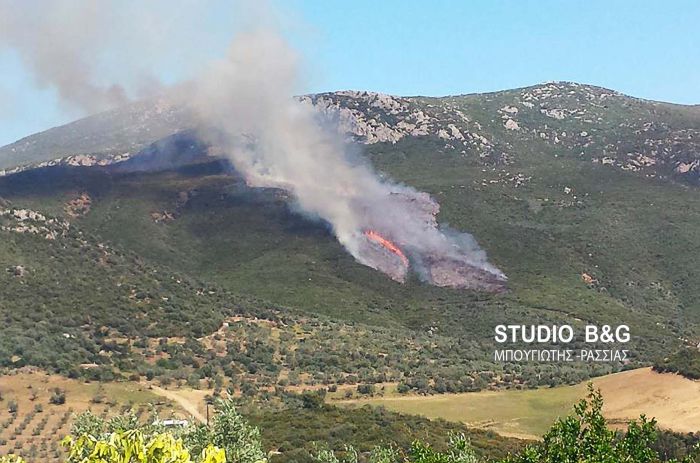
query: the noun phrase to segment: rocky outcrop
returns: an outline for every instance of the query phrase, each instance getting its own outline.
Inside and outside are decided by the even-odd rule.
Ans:
[[[0,211],[0,230],[13,233],[28,234],[32,234],[40,236],[48,240],[54,240],[66,234],[70,227],[70,223],[54,218],[49,218],[39,212],[27,209],[5,209]]]
[[[9,273],[15,277],[20,278],[24,277],[26,275],[27,271],[25,267],[21,265],[16,265],[9,267],[5,270]]]
[[[92,203],[91,197],[87,193],[83,193],[75,198],[71,200],[65,205],[64,209],[67,215],[74,218],[81,217],[87,215],[90,211]]]

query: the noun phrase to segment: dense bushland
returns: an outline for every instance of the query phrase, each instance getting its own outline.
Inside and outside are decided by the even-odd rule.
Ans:
[[[669,372],[679,374],[693,380],[700,379],[700,350],[694,347],[685,347],[665,358],[654,363],[654,370],[658,372]]]

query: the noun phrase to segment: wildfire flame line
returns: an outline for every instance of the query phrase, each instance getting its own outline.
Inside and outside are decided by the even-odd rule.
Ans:
[[[373,230],[368,230],[363,233],[367,238],[377,243],[383,247],[401,258],[402,262],[406,266],[410,265],[408,259],[398,246],[377,232]]]

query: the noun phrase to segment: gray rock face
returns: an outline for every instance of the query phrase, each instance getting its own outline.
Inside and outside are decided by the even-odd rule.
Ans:
[[[41,213],[30,209],[19,209],[11,208],[9,209],[0,210],[0,230],[15,233],[36,235],[52,241],[61,236],[65,236],[71,225],[66,221],[47,217]]]

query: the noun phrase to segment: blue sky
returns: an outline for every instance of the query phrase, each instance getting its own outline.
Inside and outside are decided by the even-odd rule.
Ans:
[[[364,0],[342,1],[316,0],[276,1],[287,24],[286,33],[304,57],[305,92],[345,89],[363,89],[403,95],[439,95],[491,91],[524,86],[552,80],[567,80],[600,85],[640,97],[689,104],[700,104],[700,1],[593,0],[581,1],[528,0],[433,1]],[[71,121],[84,114],[60,106],[52,88],[39,88],[14,51],[0,48],[0,146],[40,130]],[[207,32],[206,36],[189,41],[191,63],[186,66],[176,59],[164,57],[159,70],[160,77],[169,82],[185,79],[195,66],[223,53],[235,29],[232,25],[238,12],[230,8],[230,2],[214,0],[198,20]],[[173,9],[172,2],[163,2],[163,8]],[[199,26],[191,25],[191,34]]]

